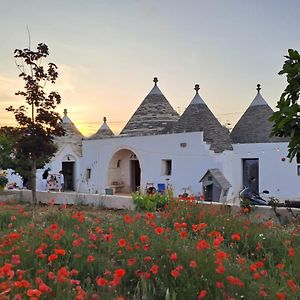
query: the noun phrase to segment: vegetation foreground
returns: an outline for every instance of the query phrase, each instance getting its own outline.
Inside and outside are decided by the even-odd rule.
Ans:
[[[143,213],[97,210],[86,208],[58,206],[52,205],[38,208],[34,214],[29,206],[16,203],[0,203],[0,214],[0,299],[119,299],[171,299],[300,299],[299,285],[300,277],[300,225],[294,224],[284,228],[275,226],[271,221],[260,225],[251,224],[247,218],[247,214],[231,217],[223,209],[215,210],[208,206],[204,208],[194,204],[173,201],[164,211],[155,213]]]

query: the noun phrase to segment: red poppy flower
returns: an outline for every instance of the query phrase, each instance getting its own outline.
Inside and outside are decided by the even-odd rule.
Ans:
[[[95,261],[95,257],[92,255],[88,255],[87,260],[88,263],[90,263],[94,261]]]
[[[57,259],[59,257],[55,254],[50,254],[48,258],[48,261],[51,262]]]
[[[30,297],[35,297],[39,298],[41,296],[42,292],[37,289],[28,289],[26,294]]]
[[[197,250],[210,249],[210,245],[207,241],[203,240],[199,240],[196,245],[196,248]]]
[[[133,219],[130,215],[126,214],[123,219],[125,220],[123,221],[127,224],[130,224],[134,222],[134,217]]]
[[[157,274],[159,269],[158,265],[153,265],[150,269],[150,270],[153,274]]]
[[[193,260],[189,262],[191,263],[188,265],[192,268],[196,268],[197,266],[197,262]]]
[[[171,253],[170,258],[172,261],[176,261],[178,258],[177,253],[173,252],[175,253]]]
[[[156,227],[155,229],[155,233],[158,235],[160,235],[164,233],[165,231],[166,230],[162,227]]]
[[[223,265],[219,265],[216,269],[216,273],[221,274],[223,274],[225,271],[225,267]]]
[[[105,278],[101,277],[97,277],[96,282],[98,286],[105,286],[107,284],[107,280]]]
[[[284,264],[280,263],[278,265],[277,263],[277,268],[281,270],[282,269],[284,268]]]
[[[132,258],[127,259],[127,263],[129,267],[130,266],[134,265],[137,261],[138,260],[134,257]]]
[[[126,245],[126,240],[122,238],[122,240],[121,238],[118,242],[119,247],[125,247]]]
[[[126,273],[127,272],[123,269],[116,269],[114,273],[114,276],[118,278],[122,278]]]
[[[56,255],[59,255],[64,256],[66,253],[65,249],[55,249],[54,251]]]
[[[207,294],[207,291],[206,290],[202,290],[199,294],[198,296],[198,300],[204,299]]]
[[[231,235],[232,240],[236,241],[240,241],[241,238],[239,233],[235,233]]]
[[[148,243],[149,241],[149,237],[146,235],[141,235],[140,237],[140,241],[143,243]]]
[[[180,276],[180,272],[178,270],[174,269],[171,271],[171,273],[172,277],[176,278]]]
[[[298,289],[298,287],[296,283],[292,280],[287,280],[287,283],[289,287],[290,287],[293,292],[296,292]]]
[[[292,257],[293,255],[294,257],[295,253],[294,248],[289,248],[288,251],[288,256]]]
[[[285,300],[286,298],[286,294],[282,292],[280,292],[276,294],[277,299],[281,300]]]
[[[184,230],[180,232],[179,235],[182,239],[188,238],[187,237],[188,231]]]

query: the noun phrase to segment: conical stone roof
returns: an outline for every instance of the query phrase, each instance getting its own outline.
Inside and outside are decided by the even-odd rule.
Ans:
[[[271,132],[273,124],[269,119],[272,115],[273,111],[262,96],[260,92],[260,83],[257,86],[257,94],[256,96],[240,119],[236,124],[232,130],[230,135],[232,140],[234,144],[241,143],[269,143],[284,142],[288,141],[287,138],[277,137],[270,137]]]
[[[132,116],[126,125],[120,133],[120,135],[131,135],[135,136],[139,135],[158,134],[162,134],[167,132],[167,129],[179,119],[179,115],[177,113],[172,107],[166,98],[162,93],[157,85],[158,80],[155,76],[154,81],[154,86],[150,92],[145,98],[138,108]]]
[[[103,123],[101,127],[98,130],[90,139],[98,139],[110,137],[114,136],[114,134],[112,130],[109,127],[107,123],[107,119],[105,116],[103,119]]]
[[[204,141],[210,144],[210,149],[217,153],[223,152],[225,150],[232,150],[232,147],[228,129],[221,125],[217,119],[207,106],[199,94],[199,86],[197,83],[195,86],[196,93],[193,99],[180,118],[173,128],[173,132],[192,132],[203,131],[203,137]]]
[[[59,136],[55,137],[55,142],[60,149],[63,145],[68,143],[73,145],[75,152],[79,155],[81,155],[81,151],[83,135],[81,133],[76,127],[69,117],[67,115],[67,109],[64,109],[64,115],[62,119],[62,127],[64,128],[65,132],[64,136]]]

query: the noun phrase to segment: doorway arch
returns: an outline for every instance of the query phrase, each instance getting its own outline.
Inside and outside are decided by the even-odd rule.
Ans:
[[[136,191],[140,189],[141,179],[141,169],[139,160],[136,155],[132,150],[126,149],[121,149],[114,153],[111,159],[108,167],[107,178],[107,183],[106,181],[107,186],[116,187],[115,192],[124,193],[131,193]]]

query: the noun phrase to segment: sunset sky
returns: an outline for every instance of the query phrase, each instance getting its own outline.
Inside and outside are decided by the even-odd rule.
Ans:
[[[168,0],[164,1],[136,0],[105,1],[97,0],[39,0],[1,0],[0,21],[1,42],[0,47],[0,126],[16,124],[12,114],[4,110],[9,105],[19,106],[24,103],[24,99],[13,95],[24,84],[18,77],[18,73],[13,56],[14,49],[28,47],[27,25],[31,34],[31,45],[33,49],[40,42],[46,43],[50,50],[49,60],[57,64],[59,68],[59,78],[54,88],[62,95],[62,102],[57,109],[62,115],[64,107],[68,109],[68,115],[84,135],[95,133],[102,123],[103,116],[107,117],[109,126],[116,134],[120,131],[153,86],[153,77],[157,76],[159,80],[158,85],[174,109],[182,113],[194,96],[194,84],[200,83],[200,94],[208,106],[223,124],[228,122],[234,125],[256,95],[256,84],[260,83],[262,88],[261,93],[273,109],[286,85],[286,77],[277,75],[283,64],[288,48],[300,50],[299,19],[300,0],[200,0],[196,1]]]

